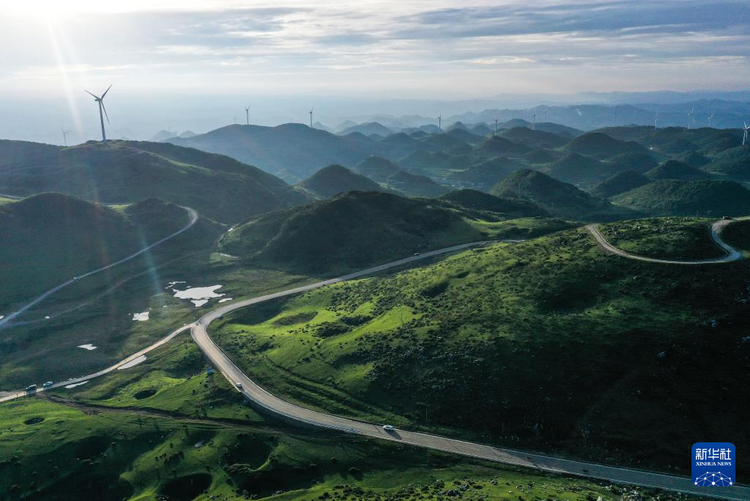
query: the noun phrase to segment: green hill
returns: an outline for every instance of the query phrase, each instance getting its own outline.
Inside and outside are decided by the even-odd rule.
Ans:
[[[506,157],[518,157],[528,153],[531,149],[530,147],[499,136],[492,136],[477,146],[475,150],[478,154],[488,157],[495,157],[499,156]]]
[[[738,147],[726,150],[721,153],[714,158],[711,163],[702,167],[706,171],[724,175],[744,180],[750,179],[750,147],[747,146],[743,147]]]
[[[377,182],[383,182],[390,176],[402,170],[399,167],[389,160],[378,156],[371,156],[354,167],[355,171]]]
[[[611,209],[610,203],[592,196],[578,189],[573,185],[560,181],[540,172],[531,170],[521,170],[511,174],[492,188],[491,193],[496,196],[504,198],[516,198],[531,202],[552,213],[571,218],[586,218],[605,213]]]
[[[0,205],[0,233],[2,237],[0,248],[0,262],[11,265],[0,266],[0,314],[7,313],[9,305],[27,299],[85,272],[102,267],[136,251],[145,246],[177,231],[188,223],[189,217],[184,209],[158,200],[150,199],[130,206],[114,208],[88,202],[70,196],[54,193],[45,193]]]
[[[349,192],[334,198],[309,205],[275,212],[237,226],[220,240],[220,246],[223,251],[261,265],[267,265],[314,273],[332,270],[358,269],[375,263],[457,243],[484,239],[482,232],[464,219],[461,214],[439,202],[426,199],[410,199],[386,193],[368,192]]]
[[[575,138],[563,147],[568,151],[587,156],[592,156],[600,158],[608,158],[625,153],[638,153],[649,154],[648,149],[638,143],[631,141],[620,141],[609,136],[603,133],[595,132],[590,132]]]
[[[317,171],[314,175],[298,184],[299,187],[319,198],[331,198],[343,192],[356,191],[384,191],[384,189],[376,182],[362,175],[357,174],[342,166],[338,165],[331,165]]]
[[[576,153],[571,153],[562,158],[552,163],[542,170],[547,174],[559,180],[576,184],[588,184],[606,178],[611,172],[606,164],[594,158],[583,156]]]
[[[402,170],[391,175],[384,181],[384,185],[391,189],[399,191],[409,196],[433,197],[437,197],[446,193],[451,190],[426,176],[413,174]]]
[[[341,136],[300,124],[289,123],[273,127],[238,125],[228,126],[190,138],[174,138],[169,141],[180,146],[187,146],[213,153],[224,154],[248,164],[255,165],[288,181],[294,182],[309,176],[325,166],[334,164],[355,165],[372,154],[378,153],[378,142],[363,135],[351,134]]]
[[[613,173],[624,171],[635,171],[640,173],[644,173],[658,165],[658,161],[648,154],[630,152],[632,153],[623,153],[615,156],[607,160],[608,170]]]
[[[750,214],[750,192],[738,183],[730,181],[693,181],[659,180],[614,197],[613,202],[624,207],[652,215],[696,215],[717,216],[728,215],[733,216]]]
[[[441,197],[441,199],[451,202],[472,210],[490,212],[502,215],[509,219],[530,217],[549,216],[548,212],[532,203],[522,200],[497,197],[480,191],[469,189],[464,189],[451,192]]]
[[[497,157],[474,165],[465,170],[451,173],[448,177],[451,180],[469,184],[483,190],[489,190],[498,182],[506,177],[513,171],[522,169],[524,165],[514,160],[500,157]]]
[[[558,148],[569,142],[570,138],[559,136],[558,135],[540,130],[533,130],[527,127],[515,127],[510,129],[505,129],[500,132],[499,136],[510,140],[519,143],[535,148]]]
[[[465,129],[461,128],[455,128],[448,131],[447,134],[452,137],[456,138],[464,143],[472,145],[477,144],[483,141],[485,137],[472,133]]]
[[[634,189],[649,183],[651,180],[642,174],[635,171],[619,172],[608,178],[593,188],[589,193],[594,196],[604,199],[610,198],[614,196]]]
[[[429,266],[327,287],[261,308],[231,315],[214,337],[245,371],[271,392],[312,407],[367,420],[431,432],[448,432],[528,449],[553,451],[599,462],[629,464],[642,469],[681,465],[676,474],[690,474],[683,457],[698,428],[710,435],[729,433],[727,440],[750,445],[742,424],[750,412],[729,395],[745,392],[747,367],[747,352],[742,341],[750,327],[746,306],[747,264],[742,261],[721,266],[686,268],[627,260],[603,251],[582,227],[514,245],[493,245],[454,256]],[[726,397],[705,405],[706,374],[722,383]]]
[[[694,180],[709,179],[710,175],[685,163],[675,160],[670,160],[648,171],[644,175],[652,180],[672,179],[689,181]]]
[[[180,205],[192,207],[203,215],[221,222],[236,222],[264,212],[305,202],[307,198],[279,179],[254,167],[240,163],[228,157],[162,143],[120,141],[92,142],[69,148],[38,146],[12,141],[0,141],[0,158],[5,158],[0,165],[0,192],[22,196],[51,191],[69,194],[80,198],[111,203],[130,203],[149,198],[157,198]]]

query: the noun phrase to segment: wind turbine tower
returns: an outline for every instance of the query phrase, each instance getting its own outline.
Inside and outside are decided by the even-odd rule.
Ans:
[[[71,131],[66,131],[65,129],[61,129],[63,135],[64,141],[64,146],[67,147],[67,134]]]
[[[750,127],[748,127],[747,123],[744,123],[743,136],[742,144],[743,146],[747,144],[748,140],[748,132],[750,129]]]
[[[107,119],[107,123],[110,124],[104,103],[104,99],[107,94],[113,85],[110,85],[107,89],[101,96],[97,96],[87,90],[85,91],[92,96],[98,104],[99,110],[101,127],[102,137],[102,142],[106,142],[106,134],[104,122],[104,117],[108,118]]]
[[[309,113],[310,128],[313,128],[313,118],[314,106],[309,110],[308,114]]]
[[[711,127],[711,123],[713,119],[715,113],[713,113],[706,119],[708,120],[708,124],[709,128]]]
[[[494,119],[495,125],[494,135],[496,136],[498,131],[498,118],[496,118]]]
[[[688,113],[688,124],[687,128],[690,129],[692,128],[693,118],[694,112],[694,108],[692,108],[690,113]]]
[[[442,131],[442,118],[441,114],[438,118],[439,124],[439,130]]]
[[[246,115],[246,125],[249,125],[249,113],[250,107],[245,107]]]
[[[535,130],[536,122],[536,118],[537,116],[535,112],[533,115],[532,130]]]
[[[659,115],[658,111],[655,115],[654,122],[654,128],[657,129],[658,127]]]

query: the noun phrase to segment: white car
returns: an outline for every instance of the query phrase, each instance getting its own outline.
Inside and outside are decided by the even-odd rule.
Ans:
[[[241,390],[243,387],[242,383],[240,382],[236,382],[235,384],[237,388]]]
[[[53,384],[53,382],[52,381],[48,381],[43,384],[43,388],[48,389],[46,388],[50,388]]]
[[[390,432],[395,431],[395,430],[394,426],[390,425],[384,425],[383,428],[385,431]]]

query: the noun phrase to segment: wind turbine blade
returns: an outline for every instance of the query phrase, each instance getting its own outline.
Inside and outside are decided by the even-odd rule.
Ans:
[[[86,92],[96,99],[100,99],[100,98],[89,91],[87,90],[84,91]]]
[[[110,124],[110,119],[109,121],[108,115],[106,109],[106,108],[103,101],[100,101],[102,109],[107,120],[107,123]]]
[[[111,88],[112,87],[112,83],[107,89],[103,95],[102,95],[101,99],[105,99],[104,98]]]

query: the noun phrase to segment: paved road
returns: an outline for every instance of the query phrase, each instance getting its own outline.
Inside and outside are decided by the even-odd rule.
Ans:
[[[49,389],[54,389],[66,386],[71,384],[82,383],[105,375],[117,370],[122,366],[131,362],[134,360],[167,343],[180,333],[191,328],[193,324],[188,324],[177,329],[167,336],[120,361],[109,367],[89,375],[72,378],[61,382],[54,383]],[[25,396],[25,391],[3,393],[0,397],[0,403],[11,401]],[[40,386],[37,391],[41,393],[46,390]]]
[[[738,500],[750,500],[750,487],[739,486],[707,489],[695,486],[688,478],[570,460],[463,441],[434,435],[401,430],[385,431],[381,425],[353,420],[308,409],[284,400],[266,391],[246,375],[213,341],[208,334],[207,329],[211,322],[234,310],[277,298],[307,291],[335,283],[365,276],[431,256],[466,248],[475,244],[468,244],[429,253],[361,271],[353,274],[243,301],[221,307],[201,317],[191,328],[192,337],[211,363],[234,385],[241,382],[242,388],[237,390],[255,405],[274,415],[310,426],[329,429],[396,442],[508,464],[539,469],[549,472],[577,475],[620,483],[659,488],[705,496],[709,495],[725,499]]]
[[[190,229],[198,221],[198,213],[193,209],[186,207],[182,207],[189,213],[189,222],[182,228],[174,233],[163,238],[143,248],[138,251],[110,264],[75,277],[63,283],[58,285],[38,296],[14,312],[11,313],[0,320],[0,330],[10,327],[12,321],[29,309],[40,303],[48,297],[58,292],[62,289],[82,279],[109,269],[131,260],[140,255]]]
[[[745,220],[749,217],[745,217],[729,220],[720,220],[713,223],[710,230],[711,237],[718,247],[724,250],[725,255],[719,258],[715,258],[694,260],[674,260],[653,258],[632,254],[617,248],[610,244],[600,232],[597,224],[586,225],[586,229],[592,234],[603,249],[613,254],[621,256],[626,258],[648,262],[664,264],[689,265],[695,265],[716,264],[730,262],[738,260],[743,257],[742,252],[732,247],[722,240],[720,233],[727,225],[739,220]]]

